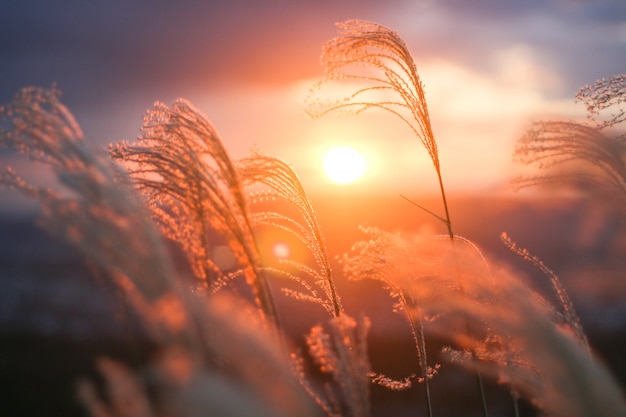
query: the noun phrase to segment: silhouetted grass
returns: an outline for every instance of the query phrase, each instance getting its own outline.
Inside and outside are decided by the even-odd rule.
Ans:
[[[513,186],[518,189],[538,185],[568,186],[592,196],[601,197],[626,210],[626,134],[622,129],[622,123],[626,120],[623,106],[626,101],[626,75],[623,74],[600,80],[595,85],[582,87],[577,96],[586,106],[588,114],[588,121],[542,121],[534,122],[530,129],[518,140],[514,155],[516,161],[533,166],[544,173],[517,178],[513,182]]]
[[[85,145],[80,129],[55,89],[26,88],[1,110],[0,146],[21,154],[52,169],[60,185],[47,187],[27,182],[8,166],[1,174],[0,184],[20,190],[41,202],[43,225],[56,236],[71,243],[120,290],[129,306],[136,310],[157,348],[142,370],[132,370],[125,364],[102,357],[96,364],[106,382],[104,395],[91,380],[77,381],[77,394],[92,416],[315,416],[369,416],[371,412],[371,382],[401,390],[418,381],[426,387],[427,412],[435,416],[427,384],[446,363],[431,363],[426,354],[426,341],[430,334],[449,341],[441,357],[487,375],[550,416],[625,416],[623,391],[590,351],[572,304],[556,275],[536,257],[504,236],[505,244],[546,272],[560,305],[556,306],[526,286],[515,272],[484,255],[472,242],[453,233],[446,201],[437,147],[430,125],[423,88],[407,46],[395,32],[373,23],[350,21],[341,25],[340,36],[325,45],[326,84],[342,78],[368,82],[343,102],[322,104],[320,114],[333,110],[382,108],[400,117],[424,145],[437,172],[445,215],[436,217],[446,225],[447,235],[391,233],[374,228],[364,229],[366,235],[342,261],[348,278],[380,280],[397,302],[394,309],[406,315],[417,351],[417,363],[405,364],[406,378],[397,380],[372,371],[366,346],[371,323],[367,316],[355,321],[343,308],[316,214],[295,172],[284,161],[258,154],[236,161],[231,159],[212,123],[182,99],[169,106],[157,103],[147,116],[138,141],[113,145],[110,155],[126,169]],[[284,291],[298,302],[312,302],[328,313],[329,320],[302,331],[307,353],[296,350],[281,326],[280,316],[303,312],[279,311],[273,299],[281,281],[275,275],[288,278],[300,288]],[[258,230],[267,226],[296,237],[312,255],[312,266],[298,259],[271,267],[262,259]],[[231,272],[222,271],[213,258],[210,233],[220,234],[236,257],[237,265]],[[171,239],[182,248],[197,283],[190,286],[176,271],[171,253],[165,249],[164,239]],[[296,215],[262,207],[265,199],[280,199],[295,207]],[[242,276],[254,297],[250,301],[234,283]],[[603,87],[596,88],[590,99],[603,104]],[[374,69],[374,75],[360,72],[364,64]],[[553,149],[566,148],[565,141],[558,141]]]
[[[349,20],[338,25],[340,32],[338,37],[331,40],[324,45],[322,59],[326,74],[326,79],[313,89],[310,101],[311,114],[318,117],[333,111],[350,111],[358,113],[368,109],[382,109],[396,116],[407,125],[426,150],[434,167],[439,187],[444,213],[443,217],[417,204],[416,205],[431,214],[446,226],[451,245],[455,247],[455,237],[444,184],[438,149],[431,124],[423,85],[412,57],[405,43],[396,32],[378,24],[356,20]],[[428,369],[420,308],[405,308],[416,344],[421,375],[419,380],[424,383],[428,415],[433,416],[429,384],[429,380],[433,375]],[[364,86],[358,85],[355,91],[334,101],[315,99],[315,95],[338,80],[353,80],[364,83]],[[478,388],[480,393],[484,417],[488,416],[485,394],[480,370],[477,365],[476,371]],[[394,291],[393,295],[399,298],[406,307],[414,306],[418,302],[403,291]],[[459,292],[464,293],[464,287],[460,283]],[[469,323],[467,332],[473,333]],[[397,381],[391,384],[397,387]]]

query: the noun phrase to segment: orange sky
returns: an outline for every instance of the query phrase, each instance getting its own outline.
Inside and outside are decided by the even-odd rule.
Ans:
[[[445,181],[450,192],[509,192],[508,182],[515,174],[511,159],[514,142],[533,118],[575,118],[584,115],[582,106],[574,104],[574,96],[581,85],[622,71],[626,42],[626,8],[621,1],[580,2],[556,0],[538,4],[521,0],[504,3],[481,0],[468,5],[454,0],[369,2],[355,1],[323,3],[308,1],[295,3],[279,0],[258,3],[245,0],[225,3],[184,1],[173,4],[75,5],[62,1],[52,5],[40,0],[29,0],[28,4],[12,4],[0,18],[0,38],[11,40],[0,47],[10,64],[0,71],[2,102],[7,101],[21,87],[32,84],[47,86],[56,82],[90,142],[97,147],[136,136],[144,112],[156,99],[168,103],[179,97],[188,99],[214,123],[234,157],[246,156],[253,148],[281,158],[295,167],[307,189],[314,194],[325,190],[386,191],[407,194],[436,192],[434,173],[425,151],[404,125],[390,115],[368,112],[352,117],[327,116],[313,121],[304,113],[304,102],[312,85],[323,75],[319,60],[322,44],[336,34],[334,23],[352,18],[375,21],[399,32],[411,50],[425,88]],[[327,148],[350,144],[369,160],[367,175],[350,186],[332,185],[322,173],[322,159]]]
[[[353,116],[328,115],[318,119],[311,119],[304,112],[304,101],[316,79],[307,77],[285,85],[239,89],[235,85],[209,97],[198,96],[189,98],[215,123],[234,156],[243,156],[252,148],[280,157],[293,165],[308,188],[316,191],[324,187],[362,188],[408,193],[433,192],[437,187],[431,162],[422,146],[403,123],[387,113],[372,111]],[[505,52],[498,59],[510,62],[494,75],[488,77],[441,58],[427,59],[419,68],[426,90],[433,127],[439,147],[444,176],[449,188],[459,191],[506,191],[516,168],[511,162],[514,141],[519,137],[532,118],[543,117],[584,117],[584,109],[574,103],[573,98],[548,98],[542,90],[543,80],[556,75],[538,73],[529,68],[533,61],[526,48],[519,47]],[[331,184],[323,175],[322,162],[324,153],[333,146],[349,145],[360,151],[368,160],[368,171],[358,182],[344,186]]]

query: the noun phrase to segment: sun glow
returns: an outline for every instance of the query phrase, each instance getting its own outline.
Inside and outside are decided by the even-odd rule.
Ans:
[[[350,147],[346,146],[341,146],[330,149],[326,154],[323,162],[324,170],[331,181],[340,184],[347,184],[355,181],[361,177],[365,173],[366,165],[366,161],[362,154]]]

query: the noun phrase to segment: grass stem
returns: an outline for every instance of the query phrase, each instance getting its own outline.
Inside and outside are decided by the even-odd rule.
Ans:
[[[456,253],[456,249],[455,236],[452,228],[452,224],[446,196],[445,189],[442,177],[439,163],[436,160],[435,165],[442,201],[444,208],[446,224],[448,233],[454,253],[455,267],[458,279],[459,289],[461,296],[465,297],[465,293],[464,286],[460,279],[460,269]],[[483,414],[484,417],[488,417],[489,415],[487,405],[486,396],[479,363],[476,356],[475,347],[472,350],[472,356],[474,364],[477,385],[480,395]],[[474,340],[474,333],[468,317],[466,316],[465,318],[468,337],[472,340]]]

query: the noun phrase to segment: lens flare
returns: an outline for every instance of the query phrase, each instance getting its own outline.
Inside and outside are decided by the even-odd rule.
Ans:
[[[273,245],[272,250],[273,253],[276,258],[281,259],[286,259],[290,257],[291,253],[291,252],[290,248],[288,244],[284,242],[278,242]]]

